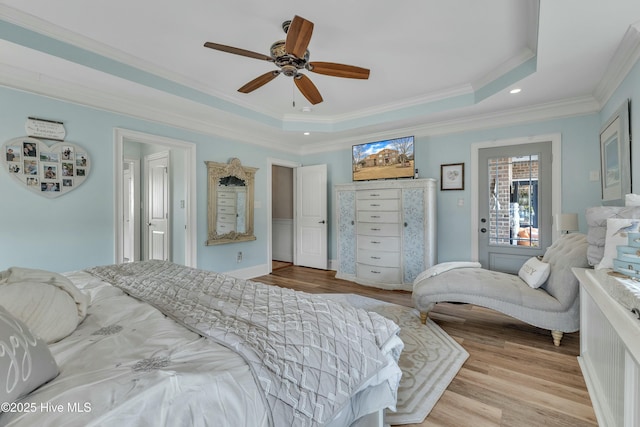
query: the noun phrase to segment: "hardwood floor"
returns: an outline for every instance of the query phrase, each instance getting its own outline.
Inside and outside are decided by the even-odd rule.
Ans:
[[[468,304],[439,303],[430,315],[432,319],[469,352],[469,358],[424,422],[413,426],[511,426],[516,427],[543,426],[597,426],[595,415],[577,360],[579,352],[579,333],[565,334],[560,347],[554,347],[549,331],[542,330],[491,310]],[[312,293],[352,293],[412,307],[411,293],[402,291],[389,291],[363,286],[335,278],[335,272],[292,266],[276,270],[271,274],[253,280]]]

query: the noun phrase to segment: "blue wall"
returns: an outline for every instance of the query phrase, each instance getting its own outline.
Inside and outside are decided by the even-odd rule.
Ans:
[[[471,258],[471,194],[475,186],[475,177],[470,173],[471,147],[473,143],[555,133],[562,134],[562,152],[563,212],[580,212],[581,231],[586,232],[586,223],[584,219],[584,212],[587,207],[600,204],[600,183],[589,181],[589,170],[599,170],[599,154],[598,131],[600,126],[598,115],[592,114],[568,119],[549,121],[541,123],[431,137],[417,137],[415,142],[416,164],[422,178],[436,178],[439,182],[440,164],[465,162],[465,183],[463,191],[437,191],[438,221],[438,261],[467,260]],[[314,155],[306,159],[307,162],[328,163],[333,184],[351,182],[350,148],[339,152],[322,156]],[[337,255],[335,229],[331,227],[330,246],[330,258],[335,259]],[[335,208],[332,202],[330,213],[330,222],[335,224]],[[458,206],[458,199],[464,199],[463,207]]]
[[[16,265],[63,271],[78,269],[93,265],[112,263],[114,254],[114,165],[113,128],[119,127],[195,143],[197,156],[197,187],[198,267],[220,271],[229,271],[239,267],[235,259],[236,252],[242,250],[244,254],[243,268],[265,264],[267,260],[266,224],[267,218],[266,182],[268,157],[299,162],[307,165],[324,163],[328,164],[329,190],[334,184],[350,182],[350,149],[300,157],[258,146],[183,130],[6,88],[0,88],[0,143],[23,136],[25,120],[30,116],[60,120],[64,122],[68,141],[85,147],[91,157],[92,167],[89,178],[77,190],[55,199],[47,199],[25,190],[5,172],[0,172],[0,270]],[[458,133],[441,136],[416,136],[416,164],[421,176],[439,178],[440,164],[464,162],[469,168],[473,143],[554,133],[562,134],[562,212],[580,212],[580,229],[586,233],[584,211],[588,206],[600,205],[600,183],[589,179],[589,171],[599,170],[599,148],[598,135],[601,126],[626,98],[640,101],[640,65],[636,64],[599,114],[493,129]],[[208,247],[203,244],[206,239],[206,175],[205,160],[225,162],[232,157],[239,157],[245,165],[259,168],[256,177],[256,202],[262,206],[255,211],[255,225],[256,241]],[[464,191],[437,192],[438,212],[438,261],[470,259],[471,190],[475,187],[473,178],[466,168]],[[632,134],[640,135],[640,111],[631,107]],[[336,259],[335,230],[330,226],[329,258]],[[633,165],[640,165],[640,146],[635,142],[632,152]],[[640,183],[640,167],[634,167],[632,177],[637,194]],[[330,224],[334,224],[333,191],[329,193]],[[462,197],[465,206],[457,206]]]
[[[66,140],[86,148],[92,162],[90,174],[83,184],[75,190],[55,199],[48,199],[26,190],[4,171],[0,171],[0,220],[3,225],[0,229],[0,270],[16,265],[60,271],[66,271],[114,262],[114,152],[113,129],[117,127],[195,143],[197,160],[197,261],[199,268],[226,271],[267,263],[266,195],[267,157],[298,162],[298,157],[257,146],[187,131],[10,89],[0,87],[0,144],[17,137],[25,136],[25,124],[27,117],[38,117],[63,121],[66,129]],[[206,203],[207,195],[205,160],[226,162],[232,157],[239,157],[244,165],[257,167],[255,199],[263,208],[256,209],[255,226],[257,241],[217,246],[205,246],[207,225]],[[244,263],[238,266],[235,256],[238,249],[244,252]]]

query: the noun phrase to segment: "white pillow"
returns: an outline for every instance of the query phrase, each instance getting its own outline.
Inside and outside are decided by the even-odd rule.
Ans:
[[[60,288],[42,283],[30,282],[18,282],[0,286],[0,305],[3,305],[8,312],[25,323],[34,334],[49,344],[56,342],[72,333],[78,326],[78,314],[76,304],[71,296]]]
[[[625,206],[629,207],[630,206],[640,206],[640,195],[636,194],[626,194],[625,197]]]
[[[607,218],[607,226],[605,242],[604,254],[602,259],[599,264],[594,268],[598,269],[613,268],[613,260],[617,255],[617,246],[622,245],[628,245],[628,232],[638,232],[640,224],[640,220],[636,219],[612,218]]]
[[[11,403],[58,375],[58,367],[48,347],[44,341],[34,336],[25,324],[14,317],[0,305],[0,403]]]
[[[550,264],[540,261],[537,257],[533,257],[523,264],[518,273],[518,276],[526,282],[531,288],[537,288],[544,284],[550,273]]]

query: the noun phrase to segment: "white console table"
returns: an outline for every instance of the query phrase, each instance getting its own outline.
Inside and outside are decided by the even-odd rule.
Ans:
[[[606,271],[574,268],[573,271],[580,282],[581,288],[580,300],[581,306],[580,355],[578,359],[586,382],[599,425],[603,427],[640,427],[640,320],[616,300],[612,298],[602,285],[608,278]]]

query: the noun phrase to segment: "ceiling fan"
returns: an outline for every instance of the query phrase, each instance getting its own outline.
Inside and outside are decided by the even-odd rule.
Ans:
[[[286,35],[286,40],[280,40],[272,44],[270,51],[270,56],[238,48],[210,42],[206,42],[204,46],[216,50],[275,63],[280,68],[264,74],[247,83],[237,90],[242,93],[249,93],[261,87],[281,74],[292,77],[297,87],[309,102],[314,105],[324,101],[321,95],[311,80],[306,75],[299,73],[302,69],[317,73],[336,77],[362,79],[368,79],[370,71],[367,69],[350,65],[328,62],[310,62],[307,48],[311,38],[314,24],[307,20],[296,15],[292,21],[286,21],[281,25]]]

